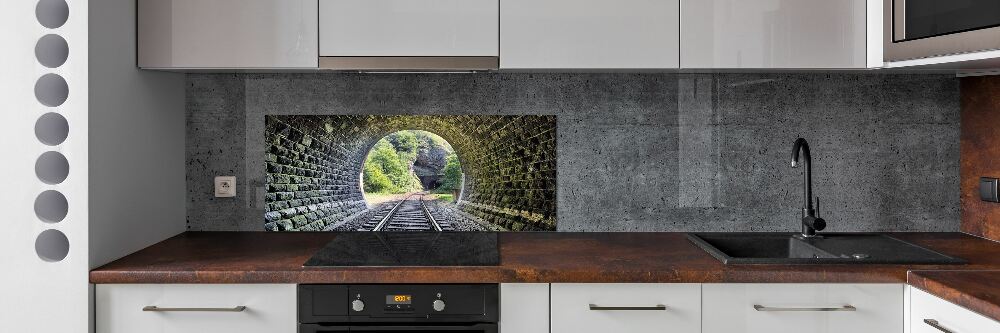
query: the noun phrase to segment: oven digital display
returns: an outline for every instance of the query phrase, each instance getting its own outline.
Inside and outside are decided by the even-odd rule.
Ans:
[[[407,305],[412,304],[412,295],[386,295],[386,305]]]

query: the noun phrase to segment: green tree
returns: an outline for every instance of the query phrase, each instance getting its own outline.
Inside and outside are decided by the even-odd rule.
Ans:
[[[364,191],[367,193],[386,193],[394,191],[394,185],[390,179],[385,175],[380,166],[378,166],[374,163],[365,163],[364,168]]]
[[[401,131],[390,134],[388,138],[389,141],[394,147],[401,160],[407,161],[411,163],[415,160],[419,149],[421,148],[421,141],[413,131]]]
[[[441,181],[440,189],[447,190],[456,190],[460,189],[461,183],[462,172],[460,163],[455,153],[450,153],[446,159],[446,164],[443,171],[444,175]]]
[[[377,142],[370,152],[366,159],[364,169],[364,181],[363,185],[366,192],[373,193],[403,193],[423,189],[419,181],[410,169],[412,161],[403,156],[386,138]],[[389,185],[385,182],[387,178]]]

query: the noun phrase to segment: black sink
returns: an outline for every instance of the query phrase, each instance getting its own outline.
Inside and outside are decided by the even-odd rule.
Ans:
[[[924,248],[886,235],[843,233],[824,234],[819,237],[804,238],[792,233],[688,233],[688,239],[725,264],[958,264],[964,264],[966,261]]]

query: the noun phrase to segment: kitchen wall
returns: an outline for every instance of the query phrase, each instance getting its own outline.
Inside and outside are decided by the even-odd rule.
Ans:
[[[1000,76],[984,76],[982,77],[969,77],[961,79],[961,112],[962,116],[961,135],[961,185],[962,231],[995,240],[1000,240],[1000,204],[981,201],[978,189],[980,177],[1000,178],[1000,164],[995,162],[1000,153],[1000,116]]]
[[[799,136],[807,138],[812,146],[814,193],[821,197],[821,214],[829,223],[828,231],[958,231],[959,223],[959,80],[949,75],[823,74],[354,74],[191,74],[186,78],[188,225],[189,230],[263,230],[264,198],[264,115],[351,114],[407,114],[430,115],[475,114],[558,116],[557,218],[559,231],[798,231],[802,192],[802,170],[790,168],[791,143]],[[237,198],[213,198],[212,177],[219,175],[237,175]]]

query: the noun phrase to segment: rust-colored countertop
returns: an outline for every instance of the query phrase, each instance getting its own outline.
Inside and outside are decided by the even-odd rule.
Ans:
[[[693,283],[754,282],[809,283],[813,282],[870,283],[905,283],[908,270],[1000,270],[1000,243],[958,233],[893,233],[889,235],[950,255],[966,259],[968,265],[758,265],[726,266],[687,240],[684,233],[569,233],[565,232],[515,233],[499,233],[501,266],[486,267],[302,267],[303,263],[338,234],[333,233],[203,232],[186,232],[96,269],[90,273],[90,281],[97,284],[114,283],[492,283],[515,282],[685,282]]]
[[[966,271],[943,270],[939,271],[911,271],[908,275],[908,283],[913,286],[929,293],[998,321],[1000,321],[1000,270]]]

